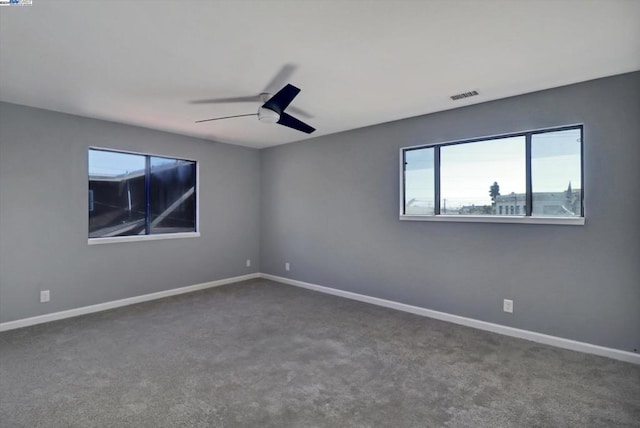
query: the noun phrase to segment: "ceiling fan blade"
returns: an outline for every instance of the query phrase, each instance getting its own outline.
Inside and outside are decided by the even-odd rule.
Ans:
[[[260,95],[255,95],[253,96],[234,97],[222,98],[218,98],[198,100],[190,101],[189,104],[204,104],[227,103],[252,102],[260,102]]]
[[[281,113],[280,118],[277,123],[281,125],[295,129],[305,133],[310,134],[316,129],[307,124],[286,113]]]
[[[252,113],[254,114],[249,114],[235,115],[231,116],[214,118],[196,121],[194,122],[196,123],[200,123],[204,122],[220,120],[225,119],[241,117],[254,116],[258,115],[256,114],[258,113]]]
[[[297,67],[293,64],[285,64],[282,68],[272,79],[269,83],[265,86],[264,93],[275,93],[278,89],[283,87],[290,79]]]
[[[300,89],[290,84],[288,84],[279,91],[272,97],[264,103],[262,107],[272,110],[280,114],[282,114],[287,107],[300,91]]]

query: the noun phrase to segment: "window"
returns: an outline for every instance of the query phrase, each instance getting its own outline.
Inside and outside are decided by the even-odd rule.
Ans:
[[[489,192],[493,183],[499,183],[500,193],[521,194],[525,192],[525,137],[514,137],[501,139],[480,141],[466,144],[454,144],[440,147],[440,184],[441,214],[454,215],[495,215],[495,210],[492,206]],[[509,212],[513,214],[514,197],[504,200],[505,214]]]
[[[406,214],[417,215],[433,215],[435,205],[433,189],[434,187],[434,159],[433,155],[434,151],[431,147],[417,150],[408,150],[405,155],[406,164],[405,173],[406,180],[405,193],[405,210]]]
[[[577,125],[467,141],[451,142],[402,149],[402,184],[401,219],[414,220],[436,220],[487,221],[584,224],[582,165],[583,126]]]
[[[184,233],[196,233],[196,162],[186,160],[89,148],[88,158],[89,184],[89,238],[104,238]]]
[[[532,135],[531,148],[532,190],[533,200],[532,215],[540,215],[566,217],[582,216],[582,169],[581,148],[582,134],[581,129],[568,129],[562,131],[541,133]]]

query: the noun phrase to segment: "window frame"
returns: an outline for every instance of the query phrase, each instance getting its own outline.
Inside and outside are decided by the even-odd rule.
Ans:
[[[542,128],[512,133],[485,136],[468,139],[423,144],[399,148],[399,168],[399,221],[420,221],[490,223],[533,224],[566,225],[585,225],[584,147],[585,133],[584,124],[579,123],[549,128]],[[494,215],[456,215],[440,214],[440,182],[441,178],[440,147],[472,143],[513,137],[525,137],[525,172],[526,176],[525,211],[522,215],[510,215],[506,216]],[[580,216],[568,217],[531,215],[533,207],[531,155],[531,143],[533,135],[569,130],[579,129],[581,133],[580,150],[580,164],[581,186],[580,196],[581,210]],[[435,201],[434,214],[417,215],[413,214],[405,214],[405,204],[406,200],[405,187],[405,152],[418,149],[434,148],[434,195]]]
[[[200,237],[200,163],[196,160],[183,157],[156,154],[95,146],[90,146],[87,148],[86,167],[87,187],[89,183],[89,158],[88,154],[90,150],[95,150],[134,155],[144,156],[149,158],[154,157],[179,160],[191,162],[195,164],[196,175],[195,186],[195,231],[191,232],[162,233],[156,234],[135,235],[93,238],[87,238],[88,245],[95,245],[115,243],[147,241]],[[89,207],[89,192],[86,192],[87,202],[84,206]],[[87,226],[84,230],[89,231],[88,223],[89,217],[87,211]],[[148,170],[144,172],[148,176]]]

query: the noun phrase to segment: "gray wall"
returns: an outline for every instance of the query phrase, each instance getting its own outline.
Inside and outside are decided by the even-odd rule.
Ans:
[[[140,128],[8,104],[0,102],[0,322],[7,321],[241,275],[259,271],[259,192],[260,156],[259,151]],[[120,243],[88,246],[87,181],[87,148],[96,146],[199,160],[200,182],[200,223],[201,237],[155,241]],[[51,290],[51,302],[39,304],[39,292],[42,288]],[[245,268],[246,258],[252,259],[252,268]]]
[[[400,121],[258,151],[119,124],[0,103],[0,322],[8,321],[260,271],[473,318],[625,350],[640,349],[640,167],[640,72],[628,74]],[[586,226],[572,226],[407,222],[398,221],[398,151],[400,147],[570,124],[585,124],[585,158]],[[87,246],[87,150],[89,145],[195,159],[200,162],[200,238]],[[501,304],[503,298],[515,299],[515,314],[503,314]],[[38,300],[40,289],[51,289],[51,303],[41,304]],[[292,271],[284,272],[284,261],[291,262]],[[252,258],[252,268],[245,268],[245,259]]]
[[[262,150],[261,264],[263,272],[519,328],[630,351],[640,348],[640,95],[640,72],[636,72],[347,132]],[[585,172],[586,226],[414,222],[399,222],[399,147],[469,138],[578,123],[585,124]],[[503,298],[514,299],[514,314],[506,314],[501,310]],[[291,272],[284,272],[284,261],[291,262]]]

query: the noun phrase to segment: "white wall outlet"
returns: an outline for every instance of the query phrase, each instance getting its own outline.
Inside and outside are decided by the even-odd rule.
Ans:
[[[509,313],[513,313],[513,300],[505,299],[503,301],[503,311]]]
[[[246,267],[250,267],[251,265],[251,261],[252,260],[248,259],[246,261]]]
[[[285,262],[285,271],[290,271],[290,264],[289,262]]]
[[[50,290],[41,290],[40,293],[40,302],[42,303],[51,301],[50,300]]]

